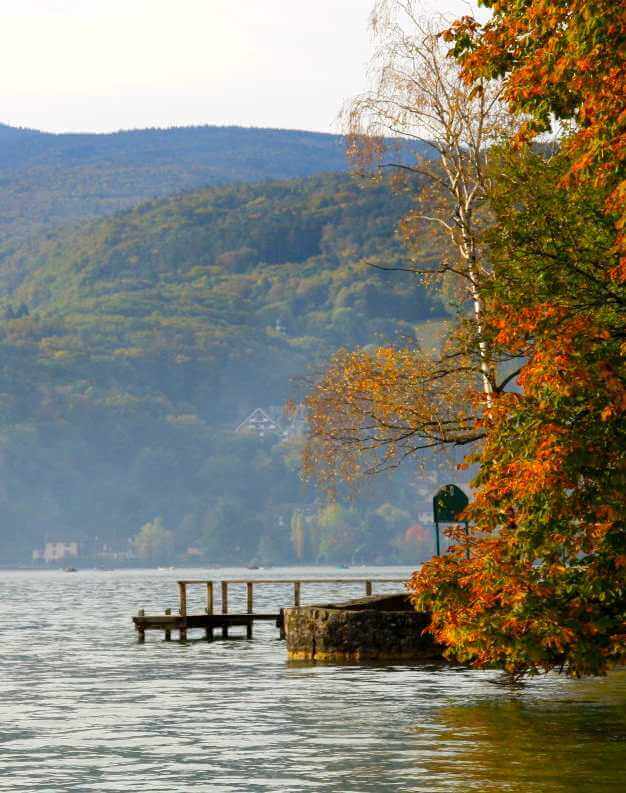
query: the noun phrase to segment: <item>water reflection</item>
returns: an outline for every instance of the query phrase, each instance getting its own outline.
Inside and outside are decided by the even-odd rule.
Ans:
[[[486,692],[476,702],[448,704],[439,709],[434,728],[414,727],[419,746],[432,742],[432,752],[425,769],[435,783],[433,790],[456,788],[464,790],[558,793],[569,791],[593,791],[597,793],[626,790],[626,671],[617,671],[604,680],[564,681],[556,676],[528,682],[520,689]]]
[[[626,754],[625,731],[626,671],[599,681],[566,681],[555,676],[534,681],[518,691],[497,684],[498,674],[443,666],[308,666],[286,664],[284,645],[271,624],[257,626],[254,641],[167,643],[153,633],[143,645],[137,645],[129,617],[141,606],[153,611],[176,606],[176,577],[205,577],[206,570],[54,573],[4,573],[0,581],[2,607],[0,667],[0,791],[50,793],[189,791],[376,793],[437,793],[445,791],[510,791],[514,793],[545,793],[622,791]],[[285,604],[286,589],[279,587],[262,602],[269,609]],[[286,578],[319,576],[323,571],[302,569],[271,572]],[[402,570],[354,570],[354,576],[396,577]],[[332,587],[304,591],[306,600],[326,600],[334,594]],[[248,570],[212,571],[214,579],[250,577]],[[233,591],[233,603],[245,604],[245,593]],[[341,597],[360,595],[361,585]]]

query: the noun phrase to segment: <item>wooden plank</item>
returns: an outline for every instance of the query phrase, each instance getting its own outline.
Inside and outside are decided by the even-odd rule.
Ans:
[[[300,604],[301,586],[301,581],[295,581],[293,585],[294,593],[294,606],[299,608]]]
[[[374,578],[368,579],[356,578],[310,579],[223,579],[227,584],[245,584],[250,583],[262,585],[268,585],[293,584],[299,581],[301,584],[326,584],[330,583],[353,584],[361,584],[370,579],[374,583],[406,583],[408,578]],[[211,581],[205,579],[179,581],[178,583],[183,583],[187,585],[205,585]]]
[[[286,637],[285,630],[284,611],[282,608],[278,617],[276,623],[279,630],[279,638],[284,641]]]
[[[251,617],[255,621],[269,621],[277,618],[279,613],[271,613],[254,613],[250,615],[244,615]]]
[[[165,641],[171,641],[171,629],[167,628],[165,630]],[[166,610],[165,608],[165,615],[170,617],[171,613],[171,608],[167,608]]]
[[[235,614],[231,613],[226,615],[218,614],[209,615],[203,614],[188,614],[186,620],[187,628],[202,628],[207,626],[220,627],[226,624],[246,625],[251,621],[276,621],[279,617],[279,613]],[[153,615],[142,617],[134,617],[133,621],[138,630],[175,630],[179,629],[182,621],[180,615],[167,615]]]
[[[212,615],[214,608],[214,603],[213,582],[206,582],[207,598],[207,604],[206,611],[207,615]],[[213,629],[212,625],[207,625],[205,632],[205,637],[207,641],[213,641]]]
[[[187,626],[186,622],[187,618],[187,597],[186,584],[183,580],[178,582],[179,590],[179,600],[181,621],[179,627],[179,638],[181,641],[185,641],[187,637]]]
[[[205,615],[190,615],[188,618],[188,628],[203,628],[208,624],[214,627],[218,627],[247,626],[253,619],[252,615],[242,614],[229,614],[227,615],[212,615],[210,618]]]
[[[168,626],[172,628],[178,628],[182,620],[179,615],[151,615],[149,616],[132,618],[136,625],[143,624],[147,627],[158,625]]]
[[[228,614],[228,581],[222,581],[221,586],[222,615]],[[228,638],[228,623],[224,622],[222,626],[222,638]]]
[[[247,596],[247,613],[252,615],[253,611],[253,582],[246,582]],[[250,620],[247,626],[246,631],[246,635],[247,639],[253,639],[253,622],[254,621]]]
[[[145,640],[145,629],[140,622],[136,621],[135,623],[138,633],[138,642],[142,644]],[[142,608],[138,612],[138,619],[140,620],[145,617],[145,612]]]

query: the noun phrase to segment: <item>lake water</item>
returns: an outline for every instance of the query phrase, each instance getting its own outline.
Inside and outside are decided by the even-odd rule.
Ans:
[[[516,689],[502,683],[499,673],[432,666],[310,666],[287,664],[284,644],[271,624],[256,625],[253,641],[163,642],[161,634],[148,633],[145,645],[137,644],[130,617],[141,607],[152,614],[177,605],[176,578],[395,577],[409,572],[400,568],[247,570],[8,572],[1,573],[2,615],[0,619],[0,791],[76,791],[335,791],[339,793],[473,791],[507,791],[511,793],[600,793],[626,790],[626,670],[600,680],[573,681],[554,676],[535,679]],[[258,590],[258,607],[267,611],[289,603],[289,589]],[[303,603],[336,596],[336,588],[303,587]],[[243,606],[244,592],[231,592],[231,609]],[[360,586],[342,589],[342,595],[362,595]]]

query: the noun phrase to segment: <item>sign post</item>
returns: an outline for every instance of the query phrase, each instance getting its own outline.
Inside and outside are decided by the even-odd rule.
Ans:
[[[454,523],[458,522],[458,517],[465,509],[469,502],[467,495],[456,484],[449,484],[444,486],[437,491],[433,498],[433,513],[436,537],[436,555],[440,556],[440,531],[439,527],[440,523]],[[468,522],[464,520],[466,535],[469,534]],[[467,555],[469,559],[469,544],[467,547]]]

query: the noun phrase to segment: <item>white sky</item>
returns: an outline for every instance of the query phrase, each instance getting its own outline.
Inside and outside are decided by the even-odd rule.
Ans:
[[[371,48],[368,19],[374,0],[0,0],[0,122],[52,131],[107,131],[140,127],[203,124],[229,124],[337,131],[336,118],[343,102],[366,87],[365,71]],[[465,0],[422,0],[426,9],[461,14],[469,12]]]

